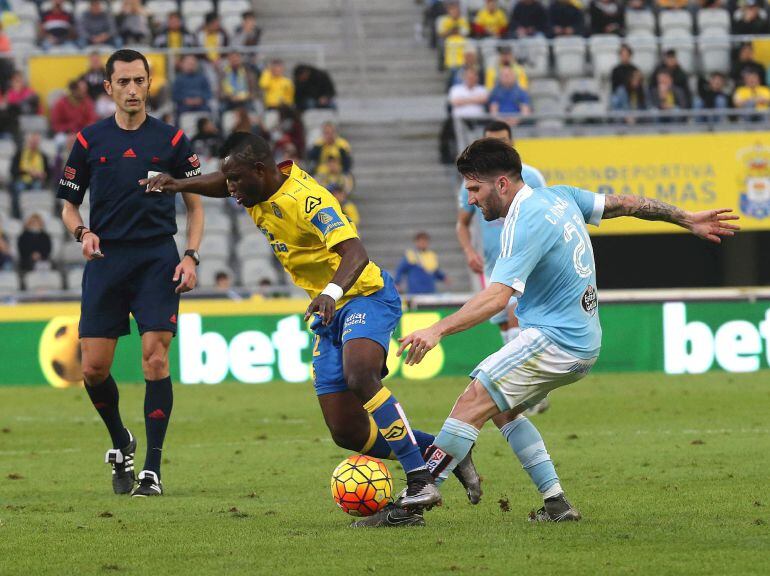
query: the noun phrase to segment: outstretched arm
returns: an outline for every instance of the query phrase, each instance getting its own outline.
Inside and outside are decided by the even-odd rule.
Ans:
[[[399,357],[409,347],[405,363],[411,365],[421,362],[427,353],[439,343],[442,337],[466,330],[488,319],[505,308],[514,292],[513,288],[497,282],[492,282],[488,287],[477,294],[458,311],[446,317],[427,328],[415,331],[399,339],[400,347],[397,353]]]
[[[716,243],[721,243],[721,237],[734,236],[735,231],[740,230],[739,226],[727,222],[733,220],[738,220],[739,216],[731,214],[732,209],[726,208],[694,212],[690,212],[659,200],[629,195],[606,195],[602,219],[614,218],[622,216],[631,216],[645,220],[669,222],[680,226],[688,230],[698,237]]]
[[[167,174],[160,174],[147,179],[143,179],[139,180],[139,184],[146,187],[147,192],[177,193],[182,192],[217,198],[225,198],[229,196],[226,179],[221,170],[207,174],[183,179],[176,179]]]

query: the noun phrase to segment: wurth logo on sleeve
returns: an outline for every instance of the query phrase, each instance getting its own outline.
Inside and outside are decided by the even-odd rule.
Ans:
[[[198,156],[197,158],[197,154],[193,154],[193,155],[187,158],[188,161],[193,168],[197,168],[200,167],[200,162]]]
[[[64,171],[64,177],[68,180],[74,180],[76,176],[76,170],[73,168],[69,166],[65,166]]]

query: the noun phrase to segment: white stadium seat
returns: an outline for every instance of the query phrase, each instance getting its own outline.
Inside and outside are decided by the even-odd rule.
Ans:
[[[547,76],[549,72],[549,51],[548,44],[545,38],[538,37],[524,39],[517,41],[515,53],[518,60],[523,62],[528,75],[533,78],[539,78]]]
[[[609,34],[593,35],[589,39],[589,47],[593,68],[594,75],[598,78],[608,78],[613,68],[618,64],[619,58],[619,49],[622,42],[618,36]]]
[[[626,10],[625,15],[625,21],[626,29],[628,34],[640,31],[647,32],[653,34],[655,33],[655,17],[652,11],[648,10]]]
[[[220,260],[227,260],[230,255],[230,236],[226,234],[219,234],[210,232],[204,235],[199,251],[202,259],[210,258]]]
[[[237,14],[240,16],[242,13],[253,9],[253,7],[249,1],[250,0],[220,0],[218,8],[220,15],[231,14]]]
[[[730,33],[730,15],[727,10],[719,8],[712,8],[704,9],[702,8],[696,11],[696,17],[699,34],[703,35],[706,30],[713,30],[711,31],[721,30],[724,35]]]
[[[585,72],[585,61],[586,43],[584,39],[579,37],[561,37],[555,39],[553,47],[554,53],[555,68],[557,77],[564,78],[583,76]]]
[[[63,288],[61,275],[57,271],[51,270],[34,270],[25,274],[24,283],[28,292],[40,292],[61,290]]]
[[[71,291],[78,292],[82,289],[82,280],[84,269],[81,265],[81,267],[77,267],[70,270],[66,273],[66,277],[67,289]]]
[[[214,3],[210,0],[183,0],[181,7],[181,11],[186,21],[189,16],[204,16],[209,13],[214,11]]]
[[[692,35],[692,16],[690,12],[686,10],[663,10],[659,16],[659,29],[661,35],[677,34],[682,33]]]
[[[703,73],[708,74],[715,72],[728,73],[730,69],[730,38],[726,35],[715,35],[707,34],[699,36],[698,43],[701,69]]]
[[[275,285],[279,283],[279,276],[272,261],[272,256],[270,259],[264,258],[246,260],[241,262],[241,281],[243,285],[252,288],[257,287],[262,281],[266,280]]]
[[[626,43],[633,49],[634,53],[632,62],[639,68],[643,75],[648,76],[654,69],[658,63],[658,55],[657,40],[653,34],[648,32],[636,32],[626,37]]]
[[[236,246],[235,253],[238,260],[243,261],[256,257],[266,257],[271,256],[273,252],[267,239],[260,232],[255,234],[247,235],[240,240]]]
[[[13,271],[0,271],[0,296],[8,296],[14,294],[20,290],[19,279],[17,273]]]

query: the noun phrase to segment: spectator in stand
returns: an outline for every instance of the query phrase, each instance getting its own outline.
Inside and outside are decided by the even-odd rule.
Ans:
[[[228,273],[224,271],[218,271],[215,276],[215,288],[219,290],[228,290],[232,287],[232,282],[230,277]]]
[[[9,271],[13,269],[14,262],[13,257],[7,236],[0,225],[0,270]]]
[[[279,118],[279,124],[277,132],[274,138],[274,149],[277,155],[286,155],[286,148],[293,147],[301,157],[304,155],[306,143],[305,140],[305,130],[301,115],[295,107],[283,105],[278,108]]]
[[[623,5],[617,0],[592,0],[590,7],[591,29],[591,35],[600,34],[607,34],[624,35],[624,29],[625,17]]]
[[[313,175],[322,186],[331,191],[332,187],[335,187],[344,193],[348,194],[352,192],[353,184],[353,180],[352,175],[344,173],[341,158],[335,155],[329,155],[326,160],[325,165],[325,169]]]
[[[83,46],[106,45],[116,46],[120,44],[116,26],[111,10],[106,10],[103,4],[102,0],[90,0],[88,9],[81,14],[78,20],[78,29],[79,43]]]
[[[731,107],[731,98],[728,89],[725,75],[719,72],[715,72],[709,75],[708,80],[703,78],[699,78],[698,89],[700,101],[699,107],[707,109],[727,109]]]
[[[611,73],[611,84],[613,93],[620,87],[626,84],[627,79],[634,71],[638,71],[638,68],[632,63],[633,55],[633,50],[628,44],[622,44],[619,50],[619,64],[614,67]]]
[[[21,194],[28,190],[45,188],[49,175],[49,162],[46,156],[40,151],[40,134],[33,132],[27,134],[23,145],[18,148],[11,162],[11,171],[14,214],[20,215],[18,200]]]
[[[1,20],[0,23],[0,53],[5,54],[12,52],[12,44],[10,39],[5,31]]]
[[[42,13],[40,21],[40,37],[42,46],[48,48],[66,45],[72,42],[75,37],[75,30],[74,26],[75,22],[73,14],[66,8],[64,0],[53,0],[50,8]]]
[[[512,9],[509,29],[511,37],[520,38],[549,35],[549,30],[548,13],[540,0],[518,0]]]
[[[271,142],[271,135],[263,126],[261,117],[258,117],[256,122],[254,122],[251,115],[247,109],[243,107],[235,109],[235,120],[231,132],[246,132],[253,133],[260,136],[266,140]]]
[[[583,36],[585,31],[585,17],[583,11],[574,5],[571,0],[556,0],[550,5],[549,15],[552,33],[554,37],[571,36]]]
[[[292,80],[285,75],[285,65],[282,59],[275,59],[270,61],[268,68],[263,71],[259,80],[259,86],[263,93],[263,101],[266,108],[277,108],[283,105],[294,106],[295,90]]]
[[[210,111],[209,102],[213,96],[208,78],[201,70],[196,56],[188,54],[182,57],[179,67],[179,72],[174,81],[172,89],[172,98],[176,106],[177,114],[188,112]]]
[[[731,97],[726,87],[726,77],[717,71],[709,75],[708,80],[699,77],[698,86],[698,97],[695,103],[695,107],[700,109],[719,110],[725,110],[731,108]],[[702,121],[715,122],[719,122],[724,120],[724,118],[703,118]]]
[[[463,54],[463,64],[458,68],[450,68],[446,89],[449,90],[453,85],[462,84],[463,78],[464,70],[471,68],[475,69],[479,69],[479,59],[476,47],[472,44],[468,44]]]
[[[306,64],[298,64],[294,69],[293,73],[295,89],[295,97],[296,107],[301,111],[318,108],[329,109],[336,109],[336,91],[335,86],[329,74],[325,71]]]
[[[242,14],[242,22],[236,30],[233,41],[233,45],[238,46],[245,46],[250,47],[257,46],[260,41],[262,30],[257,25],[256,14],[252,11],[247,11]]]
[[[128,44],[147,44],[151,38],[151,34],[148,15],[146,10],[142,4],[141,0],[123,0],[121,10],[117,17],[117,28],[123,43]]]
[[[458,33],[463,36],[469,36],[470,32],[470,27],[467,18],[462,14],[459,0],[451,0],[446,3],[446,14],[439,17],[437,21],[437,33],[439,38],[446,38],[453,29],[457,29]]]
[[[340,185],[332,184],[327,188],[332,195],[336,198],[339,203],[343,213],[354,225],[359,226],[360,222],[360,213],[357,207],[349,198],[349,192],[346,192]]]
[[[459,28],[452,28],[447,35],[440,40],[439,63],[439,71],[448,70],[450,77],[456,73],[463,65],[466,52],[469,46],[469,41],[467,37],[461,34]]]
[[[228,53],[226,62],[222,65],[220,85],[220,99],[226,111],[242,106],[253,110],[253,100],[256,94],[256,79],[252,70],[244,64],[240,52],[234,51]]]
[[[18,71],[11,76],[10,85],[6,93],[6,101],[9,106],[15,106],[18,110],[20,114],[35,115],[40,113],[40,100],[38,94],[30,88],[22,72]]]
[[[641,71],[634,69],[625,78],[624,83],[617,87],[612,94],[611,101],[611,109],[614,111],[643,111],[648,109],[649,105],[649,97]],[[637,124],[637,119],[633,117],[624,117],[625,124]]]
[[[754,71],[748,70],[744,72],[743,85],[736,89],[733,96],[733,103],[736,108],[746,110],[766,111],[770,109],[770,89],[766,86],[761,85],[760,76]],[[767,116],[755,115],[743,117],[745,121],[759,122],[767,119]]]
[[[501,38],[506,36],[508,28],[508,19],[504,11],[498,5],[496,0],[485,0],[485,5],[477,13],[474,19],[473,26],[473,32],[476,37],[484,37]]]
[[[168,48],[172,49],[189,48],[197,46],[197,42],[194,35],[187,31],[183,24],[182,18],[180,12],[170,12],[167,17],[167,23],[165,28],[161,33],[157,35],[153,43],[156,48]]]
[[[352,169],[352,157],[350,144],[347,140],[339,136],[335,125],[331,122],[325,122],[322,126],[322,135],[319,139],[315,141],[313,146],[308,153],[308,159],[310,163],[312,173],[321,175],[325,174],[328,168],[327,164],[329,157],[334,157],[338,158],[344,174],[349,174]]]
[[[765,77],[765,67],[754,59],[754,49],[751,42],[746,42],[739,47],[738,56],[737,61],[732,65],[731,76],[737,87],[743,85],[745,71],[752,71],[756,73],[762,81]]]
[[[463,70],[463,83],[453,86],[449,91],[448,97],[452,108],[452,116],[456,118],[470,119],[483,118],[486,114],[486,106],[489,95],[487,89],[478,84],[478,71],[474,68],[468,68]]]
[[[94,104],[96,114],[99,119],[103,119],[114,115],[117,109],[114,101],[110,96],[105,93],[101,93],[97,98]]]
[[[733,16],[732,33],[736,35],[762,35],[770,33],[770,28],[767,13],[762,7],[758,0],[745,0],[741,8],[735,11]]]
[[[214,158],[218,158],[219,150],[223,144],[223,140],[217,127],[211,118],[207,117],[200,117],[197,122],[197,131],[191,141],[192,148],[199,158],[208,160]]]
[[[510,46],[502,46],[498,48],[499,58],[498,56],[497,66],[487,66],[485,73],[485,80],[484,84],[486,89],[491,91],[495,87],[500,70],[508,68],[512,70],[515,76],[518,86],[523,90],[528,90],[529,83],[527,74],[525,68],[518,63],[514,56]]]
[[[430,237],[427,232],[421,231],[414,236],[414,248],[406,251],[396,270],[395,277],[395,284],[403,291],[402,280],[406,278],[406,293],[411,295],[422,294],[436,294],[436,281],[442,281],[449,284],[447,277],[439,267],[438,257],[435,252],[430,249]]]
[[[684,104],[683,108],[691,108],[692,96],[689,85],[688,78],[686,73],[679,64],[675,50],[670,49],[664,52],[663,61],[655,69],[650,79],[651,84],[650,89],[654,89],[653,84],[658,84],[658,73],[662,71],[667,72],[675,87],[681,92],[684,97]]]
[[[462,15],[459,2],[452,0],[446,4],[447,13],[438,18],[436,26],[436,32],[440,72],[446,69],[454,70],[462,66],[463,53],[467,45],[467,38],[470,34],[470,27],[467,19]]]
[[[655,83],[650,91],[650,102],[651,108],[663,111],[679,110],[687,108],[687,101],[684,92],[674,84],[671,74],[665,70],[659,70],[655,76]],[[665,117],[658,120],[663,123],[667,123],[677,121],[677,118]]]
[[[6,95],[0,92],[0,139],[5,138],[10,138],[14,140],[18,140],[19,121],[19,111],[17,107],[8,105]]]
[[[50,119],[52,130],[56,133],[68,134],[78,132],[87,126],[97,121],[93,99],[88,96],[88,86],[84,80],[73,80],[68,86],[69,92],[55,103],[52,109]]]
[[[89,67],[80,78],[86,82],[88,89],[88,93],[92,100],[96,100],[100,95],[105,94],[104,85],[104,66],[101,55],[97,52],[91,52],[89,55]]]
[[[532,110],[529,96],[527,92],[518,86],[516,76],[514,72],[511,68],[502,68],[500,72],[500,76],[497,84],[489,95],[489,110],[490,114],[504,121],[510,125],[514,125],[518,124],[521,117],[531,115]]]
[[[207,49],[207,56],[211,62],[219,61],[220,49],[229,45],[229,39],[226,33],[222,28],[220,18],[216,12],[211,12],[206,14],[204,24],[198,35],[198,44],[202,47]]]
[[[24,228],[17,241],[20,270],[25,273],[37,269],[50,268],[50,260],[52,248],[51,238],[44,228],[44,222],[41,216],[35,213],[29,216],[24,224]],[[48,266],[40,265],[45,262]]]

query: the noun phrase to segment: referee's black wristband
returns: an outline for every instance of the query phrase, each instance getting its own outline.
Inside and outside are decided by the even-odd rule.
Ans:
[[[77,242],[82,242],[82,237],[85,231],[89,229],[85,226],[81,225],[77,227],[76,228],[74,232],[74,237]]]

